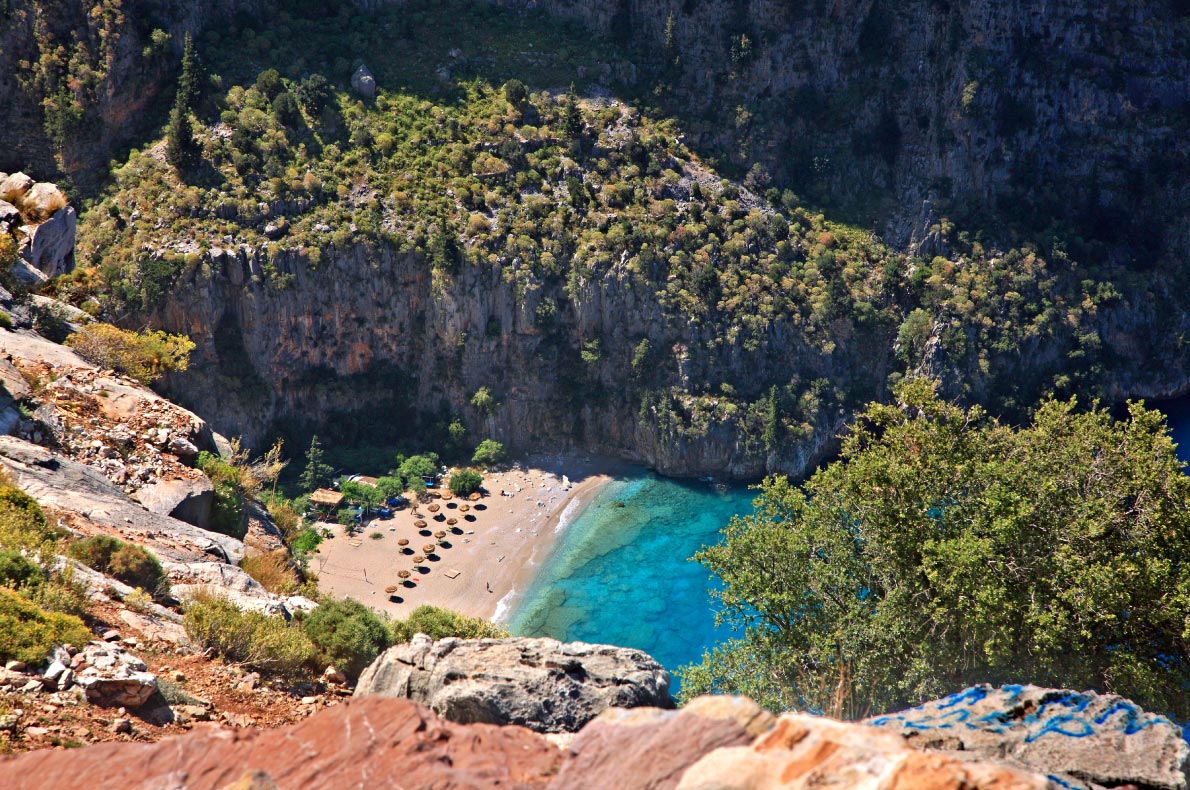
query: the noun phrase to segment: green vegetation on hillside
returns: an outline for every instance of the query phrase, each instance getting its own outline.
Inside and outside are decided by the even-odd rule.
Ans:
[[[267,252],[259,280],[276,289],[293,287],[295,268],[317,269],[324,254],[380,244],[419,257],[438,289],[447,289],[469,269],[497,270],[520,297],[539,292],[534,322],[560,348],[558,381],[575,403],[607,397],[599,371],[624,380],[642,419],[667,440],[699,439],[721,424],[734,426],[749,453],[779,452],[826,428],[838,413],[887,394],[886,372],[929,369],[947,380],[948,391],[990,403],[1000,414],[1021,415],[1043,394],[1067,395],[1097,385],[1110,365],[1099,316],[1140,284],[1110,269],[1072,260],[1059,244],[1003,251],[961,232],[943,218],[933,230],[948,254],[927,259],[895,253],[868,231],[835,223],[758,175],[741,185],[722,178],[684,143],[680,124],[627,104],[556,90],[599,70],[591,36],[554,23],[466,3],[418,4],[362,16],[344,6],[326,16],[282,13],[265,29],[243,24],[203,36],[197,48],[214,73],[195,107],[203,163],[180,176],[166,163],[159,145],[150,144],[116,168],[108,195],[84,217],[79,246],[80,271],[58,283],[58,294],[113,316],[144,316],[182,277],[215,278],[202,254],[215,246],[253,245]],[[607,358],[600,338],[571,337],[566,317],[585,287],[610,280],[657,304],[669,324],[699,334],[695,378],[677,384],[691,350],[642,336],[631,359]],[[368,103],[343,86],[362,59],[377,76],[379,95]],[[1149,338],[1137,338],[1134,365],[1166,353]],[[496,405],[486,386],[471,401],[482,414]],[[727,376],[731,365],[748,367],[747,379]]]
[[[1020,683],[1115,692],[1184,720],[1190,715],[1184,691],[1190,680],[1190,572],[1184,560],[1190,550],[1190,486],[1160,413],[1132,403],[1127,419],[1117,422],[1103,409],[1078,410],[1074,401],[1047,401],[1036,411],[1031,424],[1018,430],[990,419],[979,406],[966,410],[937,398],[933,382],[917,378],[900,384],[891,405],[870,405],[844,440],[842,456],[798,488],[782,477],[765,481],[754,516],[732,519],[722,544],[706,548],[695,557],[726,584],[716,596],[730,622],[747,629],[744,637],[724,642],[682,673],[684,697],[713,692],[745,693],[773,709],[804,708],[853,717],[906,707],[975,683]]]

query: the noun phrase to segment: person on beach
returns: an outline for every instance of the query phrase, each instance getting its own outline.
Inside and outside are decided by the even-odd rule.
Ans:
[[[485,581],[485,586],[487,590],[488,593],[492,593],[492,590],[490,586],[490,583],[486,582]]]

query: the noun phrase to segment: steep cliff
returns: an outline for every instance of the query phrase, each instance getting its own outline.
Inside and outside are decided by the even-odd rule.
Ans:
[[[1187,391],[1187,353],[1175,339],[1188,328],[1181,250],[1190,238],[1184,112],[1189,99],[1181,7],[1152,3],[1107,12],[1071,2],[1050,6],[820,4],[717,3],[535,4],[573,22],[560,27],[512,1],[489,6],[404,3],[337,7],[334,26],[302,12],[271,24],[203,37],[200,53],[225,68],[225,83],[196,119],[208,169],[178,177],[152,144],[119,169],[107,200],[83,220],[81,257],[91,271],[61,289],[131,325],[149,323],[192,335],[199,346],[193,370],[168,382],[174,396],[212,417],[219,429],[257,442],[274,429],[332,428],[339,436],[425,435],[426,426],[459,417],[471,431],[530,449],[572,446],[625,456],[674,474],[802,472],[824,455],[855,405],[884,396],[889,376],[923,372],[943,380],[948,395],[978,400],[1013,418],[1046,394],[1165,398]],[[343,82],[365,58],[381,90],[373,100],[314,86],[306,68]],[[676,121],[606,98],[607,87],[664,105]],[[537,89],[576,80],[590,87],[585,101]],[[874,233],[833,221],[840,216],[876,221]],[[515,74],[533,91],[495,88]],[[1034,51],[1061,53],[1052,64]]]

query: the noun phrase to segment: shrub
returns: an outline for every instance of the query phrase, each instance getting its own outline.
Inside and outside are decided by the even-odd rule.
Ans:
[[[317,530],[311,527],[306,527],[299,531],[294,538],[291,544],[291,550],[297,556],[299,556],[313,552],[322,541],[322,537]]]
[[[69,546],[68,554],[89,567],[114,577],[128,585],[142,588],[155,594],[163,594],[169,590],[169,583],[165,573],[155,556],[144,548],[104,535],[99,535],[77,541]]]
[[[0,551],[0,585],[12,589],[33,588],[38,587],[47,580],[47,574],[41,567],[16,550],[7,549]]]
[[[56,536],[48,525],[40,506],[31,497],[15,486],[0,479],[0,545],[10,549],[22,549],[39,550]]]
[[[270,592],[279,595],[292,595],[300,582],[287,555],[282,551],[270,553],[244,557],[240,564],[241,568]]]
[[[452,475],[449,481],[449,488],[456,496],[466,496],[479,490],[482,484],[482,476],[473,470],[465,469],[459,471]]]
[[[66,345],[74,349],[81,357],[98,366],[110,368],[145,384],[151,383],[167,373],[187,370],[189,357],[195,346],[190,339],[182,335],[171,335],[160,331],[130,332],[108,324],[97,322],[84,327],[66,339]]]
[[[302,528],[302,519],[299,511],[291,501],[278,498],[274,498],[269,501],[267,508],[271,518],[285,540],[290,543]]]
[[[464,615],[454,611],[429,605],[423,605],[415,609],[405,621],[393,621],[390,625],[392,643],[408,642],[415,633],[424,633],[436,640],[447,637],[457,637],[467,639],[490,638],[503,638],[509,635],[507,630],[482,618]]]
[[[287,622],[282,618],[269,616],[258,612],[243,612],[226,599],[212,595],[197,595],[186,605],[183,620],[187,634],[202,647],[212,649],[227,660],[243,663],[257,670],[285,675],[292,675],[312,668],[316,649],[300,628]]]
[[[31,600],[11,590],[0,588],[0,661],[18,660],[34,666],[43,662],[55,646],[63,644],[83,645],[91,639],[91,633],[79,618],[67,614],[46,612]]]
[[[349,599],[325,600],[319,607],[304,618],[301,628],[322,654],[324,658],[350,677],[356,677],[389,645],[389,632],[384,622],[374,613],[359,602]]]
[[[486,439],[479,444],[474,453],[472,460],[473,463],[480,466],[493,466],[501,463],[504,459],[506,454],[503,444],[494,440]]]

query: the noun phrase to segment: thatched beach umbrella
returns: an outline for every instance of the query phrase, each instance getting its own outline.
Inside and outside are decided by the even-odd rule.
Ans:
[[[406,538],[399,538],[397,542],[399,546],[406,546],[409,544],[409,540]]]
[[[435,531],[434,536],[439,539],[440,539],[445,537],[447,533],[444,531]]]
[[[441,499],[445,501],[453,499],[453,493],[449,491],[446,491],[441,494]]]
[[[428,555],[433,553],[435,549],[435,544],[427,544],[422,547],[423,552]]]
[[[385,592],[388,594],[394,594],[398,589],[396,585],[390,585],[385,588]]]
[[[419,520],[414,523],[415,528],[422,529],[426,528],[428,525],[425,520]]]
[[[403,569],[397,572],[398,577],[404,580],[409,579],[411,575],[411,571]]]
[[[460,506],[459,510],[461,511],[459,512],[467,512],[470,510],[470,506],[465,504]]]
[[[419,565],[425,561],[425,557],[421,555],[416,555],[412,558],[415,565]]]
[[[481,494],[478,492],[474,492],[467,498],[471,501],[479,501],[481,498]]]
[[[449,518],[446,523],[451,526],[453,526],[457,524],[459,519],[455,518]]]
[[[428,506],[428,510],[433,513],[437,513],[440,509],[439,505],[435,503]]]

